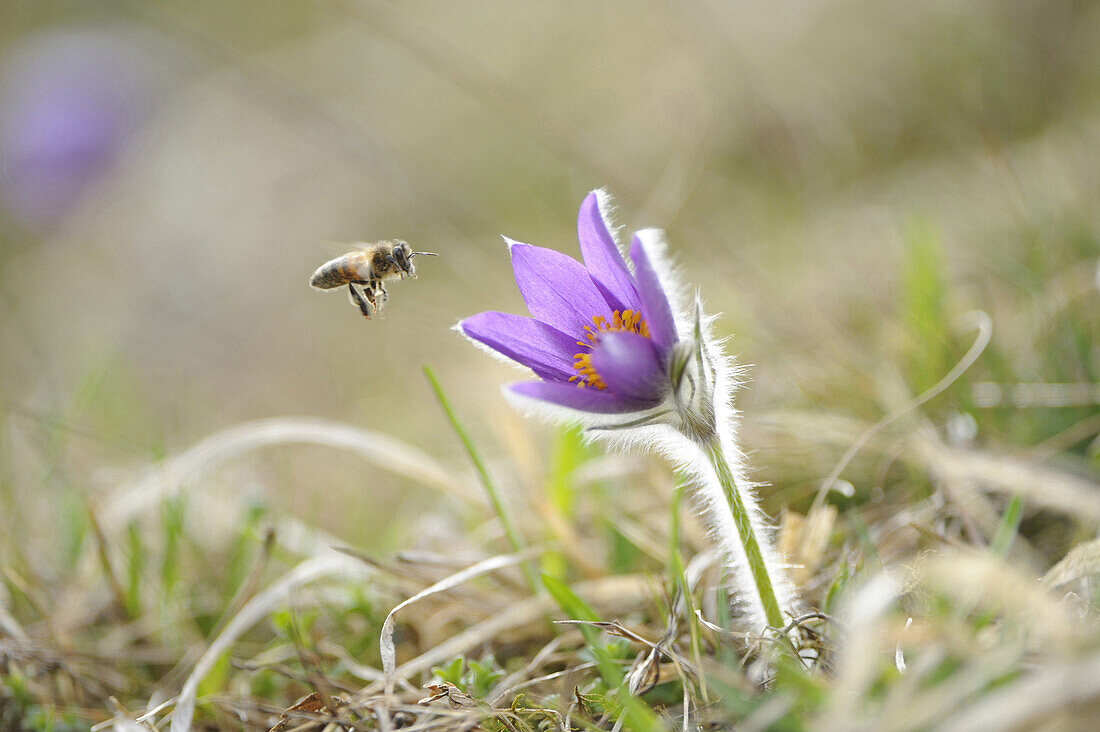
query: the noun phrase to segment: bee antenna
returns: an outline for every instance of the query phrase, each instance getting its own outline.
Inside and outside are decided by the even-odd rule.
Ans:
[[[419,255],[435,256],[439,256],[439,253],[427,252],[419,252],[413,251],[409,256],[409,258]]]

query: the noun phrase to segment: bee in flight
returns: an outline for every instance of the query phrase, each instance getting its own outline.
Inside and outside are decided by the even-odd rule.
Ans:
[[[364,243],[356,245],[356,249],[321,265],[311,277],[310,284],[314,289],[327,290],[347,286],[351,302],[358,307],[364,317],[370,319],[372,314],[381,312],[389,296],[384,286],[384,280],[417,276],[411,259],[417,255],[438,256],[435,252],[413,252],[406,242],[399,240],[386,240],[370,244]]]

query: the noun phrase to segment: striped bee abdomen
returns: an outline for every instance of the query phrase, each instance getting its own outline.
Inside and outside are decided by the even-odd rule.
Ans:
[[[310,280],[310,286],[319,289],[331,289],[343,286],[359,279],[358,266],[351,255],[345,255],[325,263],[315,271]]]

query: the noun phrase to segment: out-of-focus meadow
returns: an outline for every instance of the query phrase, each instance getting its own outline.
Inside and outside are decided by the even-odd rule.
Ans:
[[[415,550],[474,560],[506,549],[464,452],[420,370],[429,363],[493,473],[548,575],[594,583],[626,572],[651,578],[606,616],[653,623],[668,550],[670,472],[653,460],[612,456],[527,420],[504,404],[499,386],[523,376],[472,348],[450,329],[458,319],[484,309],[523,312],[500,235],[577,254],[575,213],[587,190],[605,186],[617,199],[619,225],[664,227],[686,280],[698,288],[750,379],[738,396],[744,442],[768,512],[777,519],[807,605],[821,608],[850,582],[930,564],[922,597],[930,607],[908,642],[934,649],[906,671],[884,625],[855,662],[838,640],[837,684],[815,676],[771,694],[722,675],[736,704],[703,693],[716,720],[756,719],[754,728],[881,729],[919,729],[1005,710],[991,694],[1044,664],[1076,681],[1099,663],[1094,585],[1051,594],[1039,620],[1014,603],[1008,572],[1022,596],[1073,547],[1097,536],[1100,488],[1100,5],[1087,2],[419,2],[5,2],[0,18],[0,644],[0,725],[81,725],[142,712],[178,693],[203,648],[254,594],[327,545],[351,545],[389,568],[396,551]],[[318,686],[311,674],[366,683],[378,662],[378,625],[390,607],[444,575],[425,554],[413,569],[336,586],[355,601],[317,596],[273,615],[204,678],[203,723],[261,728],[266,717],[239,699],[267,699],[269,718]],[[418,261],[419,279],[391,284],[386,317],[365,322],[342,294],[310,291],[309,274],[351,241],[399,238],[442,256]],[[496,594],[483,585],[405,626],[399,662],[444,642],[523,591],[519,573]],[[897,412],[849,462],[825,512],[796,529],[823,480],[869,426]],[[946,611],[927,596],[951,591],[950,566],[1004,594],[992,610],[978,589]],[[969,664],[988,674],[948,701],[921,695]],[[960,378],[914,409],[902,409],[942,380],[987,333],[990,341]],[[721,636],[689,619],[693,639],[736,673]],[[684,561],[710,546],[685,506]],[[491,685],[472,670],[447,676],[481,703]],[[677,693],[648,703],[680,724]],[[1074,703],[1098,704],[1100,688],[1083,682]],[[287,416],[307,418],[230,431],[245,422]],[[490,638],[451,654],[479,659]],[[1013,635],[992,651],[982,632]],[[1041,724],[1075,723],[1041,708]]]

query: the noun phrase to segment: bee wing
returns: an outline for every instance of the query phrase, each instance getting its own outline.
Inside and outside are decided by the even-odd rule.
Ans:
[[[364,248],[366,245],[359,242],[354,242],[331,240],[321,240],[318,244],[320,248],[329,259],[334,259],[355,250]]]

